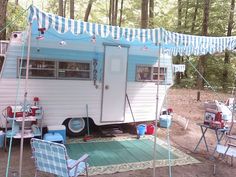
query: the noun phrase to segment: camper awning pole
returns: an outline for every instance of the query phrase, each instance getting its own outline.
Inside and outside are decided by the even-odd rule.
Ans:
[[[159,111],[158,113],[159,107],[159,89],[160,73],[160,67],[161,51],[161,43],[159,40],[158,47],[158,73],[157,84],[156,82],[157,86],[156,101],[156,111],[155,124],[154,143],[153,158],[153,177],[155,177],[156,171],[156,152],[157,144],[156,146],[157,134],[157,122],[159,118]],[[160,40],[160,37],[157,38]]]
[[[29,66],[30,54],[31,40],[31,36],[32,24],[29,25],[28,34],[28,42],[27,55],[26,72],[24,94],[23,117],[22,124],[21,135],[20,152],[19,169],[19,177],[23,176],[22,175],[22,167],[23,157],[24,141],[24,134],[25,124],[26,108],[27,93],[28,89],[28,80]]]

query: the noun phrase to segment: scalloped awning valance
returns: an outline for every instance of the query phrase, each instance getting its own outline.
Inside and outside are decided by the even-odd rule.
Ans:
[[[176,56],[177,55],[203,55],[208,53],[213,54],[213,53],[222,52],[226,50],[234,50],[236,47],[236,36],[226,37],[217,37],[201,36],[184,34],[173,32],[168,31],[162,28],[150,29],[129,28],[93,23],[86,22],[78,20],[69,19],[52,14],[44,12],[33,6],[30,6],[28,16],[28,20],[31,24],[34,20],[37,20],[38,28],[43,28],[47,29],[52,28],[57,32],[63,34],[69,31],[76,36],[76,35],[85,34],[98,36],[102,38],[106,38],[111,37],[115,40],[125,40],[131,42],[138,41],[144,43],[151,43],[158,44],[162,49],[162,53],[167,53],[167,54]]]

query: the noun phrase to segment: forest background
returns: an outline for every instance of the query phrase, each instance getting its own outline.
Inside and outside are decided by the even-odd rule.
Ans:
[[[27,9],[29,5],[33,4],[44,11],[60,15],[67,18],[80,19],[86,21],[119,26],[123,27],[148,28],[157,28],[162,27],[168,30],[181,33],[206,36],[231,36],[236,35],[235,28],[234,18],[236,10],[235,7],[235,0],[46,0],[0,0],[0,40],[9,40],[12,31],[22,31],[26,29],[27,24],[26,20],[27,14]],[[173,57],[173,64],[186,64],[186,69],[185,73],[177,73],[175,79],[175,87],[181,87],[202,89],[209,88],[209,84],[214,90],[227,92],[232,90],[235,86],[236,82],[236,50],[234,51],[226,51],[223,53],[219,53],[212,55],[209,54],[201,56],[179,57],[181,56]],[[4,58],[0,57],[0,70],[2,65]],[[206,81],[200,76],[201,74]]]

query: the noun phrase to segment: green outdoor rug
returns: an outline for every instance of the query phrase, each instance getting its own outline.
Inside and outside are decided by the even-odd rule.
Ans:
[[[85,142],[78,140],[69,140],[69,144],[66,145],[68,154],[71,158],[76,159],[80,158],[84,154],[86,153],[90,155],[88,162],[89,164],[89,175],[104,174],[108,174],[118,172],[122,172],[132,170],[152,168],[153,166],[153,151],[154,147],[153,136],[147,136],[140,139],[130,138],[125,137],[121,138],[111,138],[95,139],[89,142]],[[172,147],[170,155],[171,159],[171,165],[182,165],[200,162],[175,148]],[[157,167],[163,166],[167,166],[169,161],[168,158],[168,145],[164,142],[157,138],[156,163],[155,163]]]

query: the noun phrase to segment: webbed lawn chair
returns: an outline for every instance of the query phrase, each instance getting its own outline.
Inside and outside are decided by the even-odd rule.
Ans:
[[[41,171],[64,177],[76,177],[84,173],[84,171],[87,177],[88,177],[88,166],[87,162],[88,156],[87,154],[83,155],[80,159],[76,160],[69,159],[65,146],[62,144],[47,141],[38,139],[32,138],[31,143],[32,151],[35,162],[36,169],[35,173],[35,177],[37,176],[37,171]]]
[[[232,142],[234,141],[232,140],[235,140],[236,142],[236,137],[234,136],[227,136],[228,141],[229,140],[225,145],[219,144],[217,145],[216,150],[216,151],[222,159],[223,160],[228,157],[232,158],[231,159],[231,166],[233,166],[233,158],[236,157],[236,144]],[[214,165],[214,170],[213,172],[215,175],[216,171],[216,162]]]

